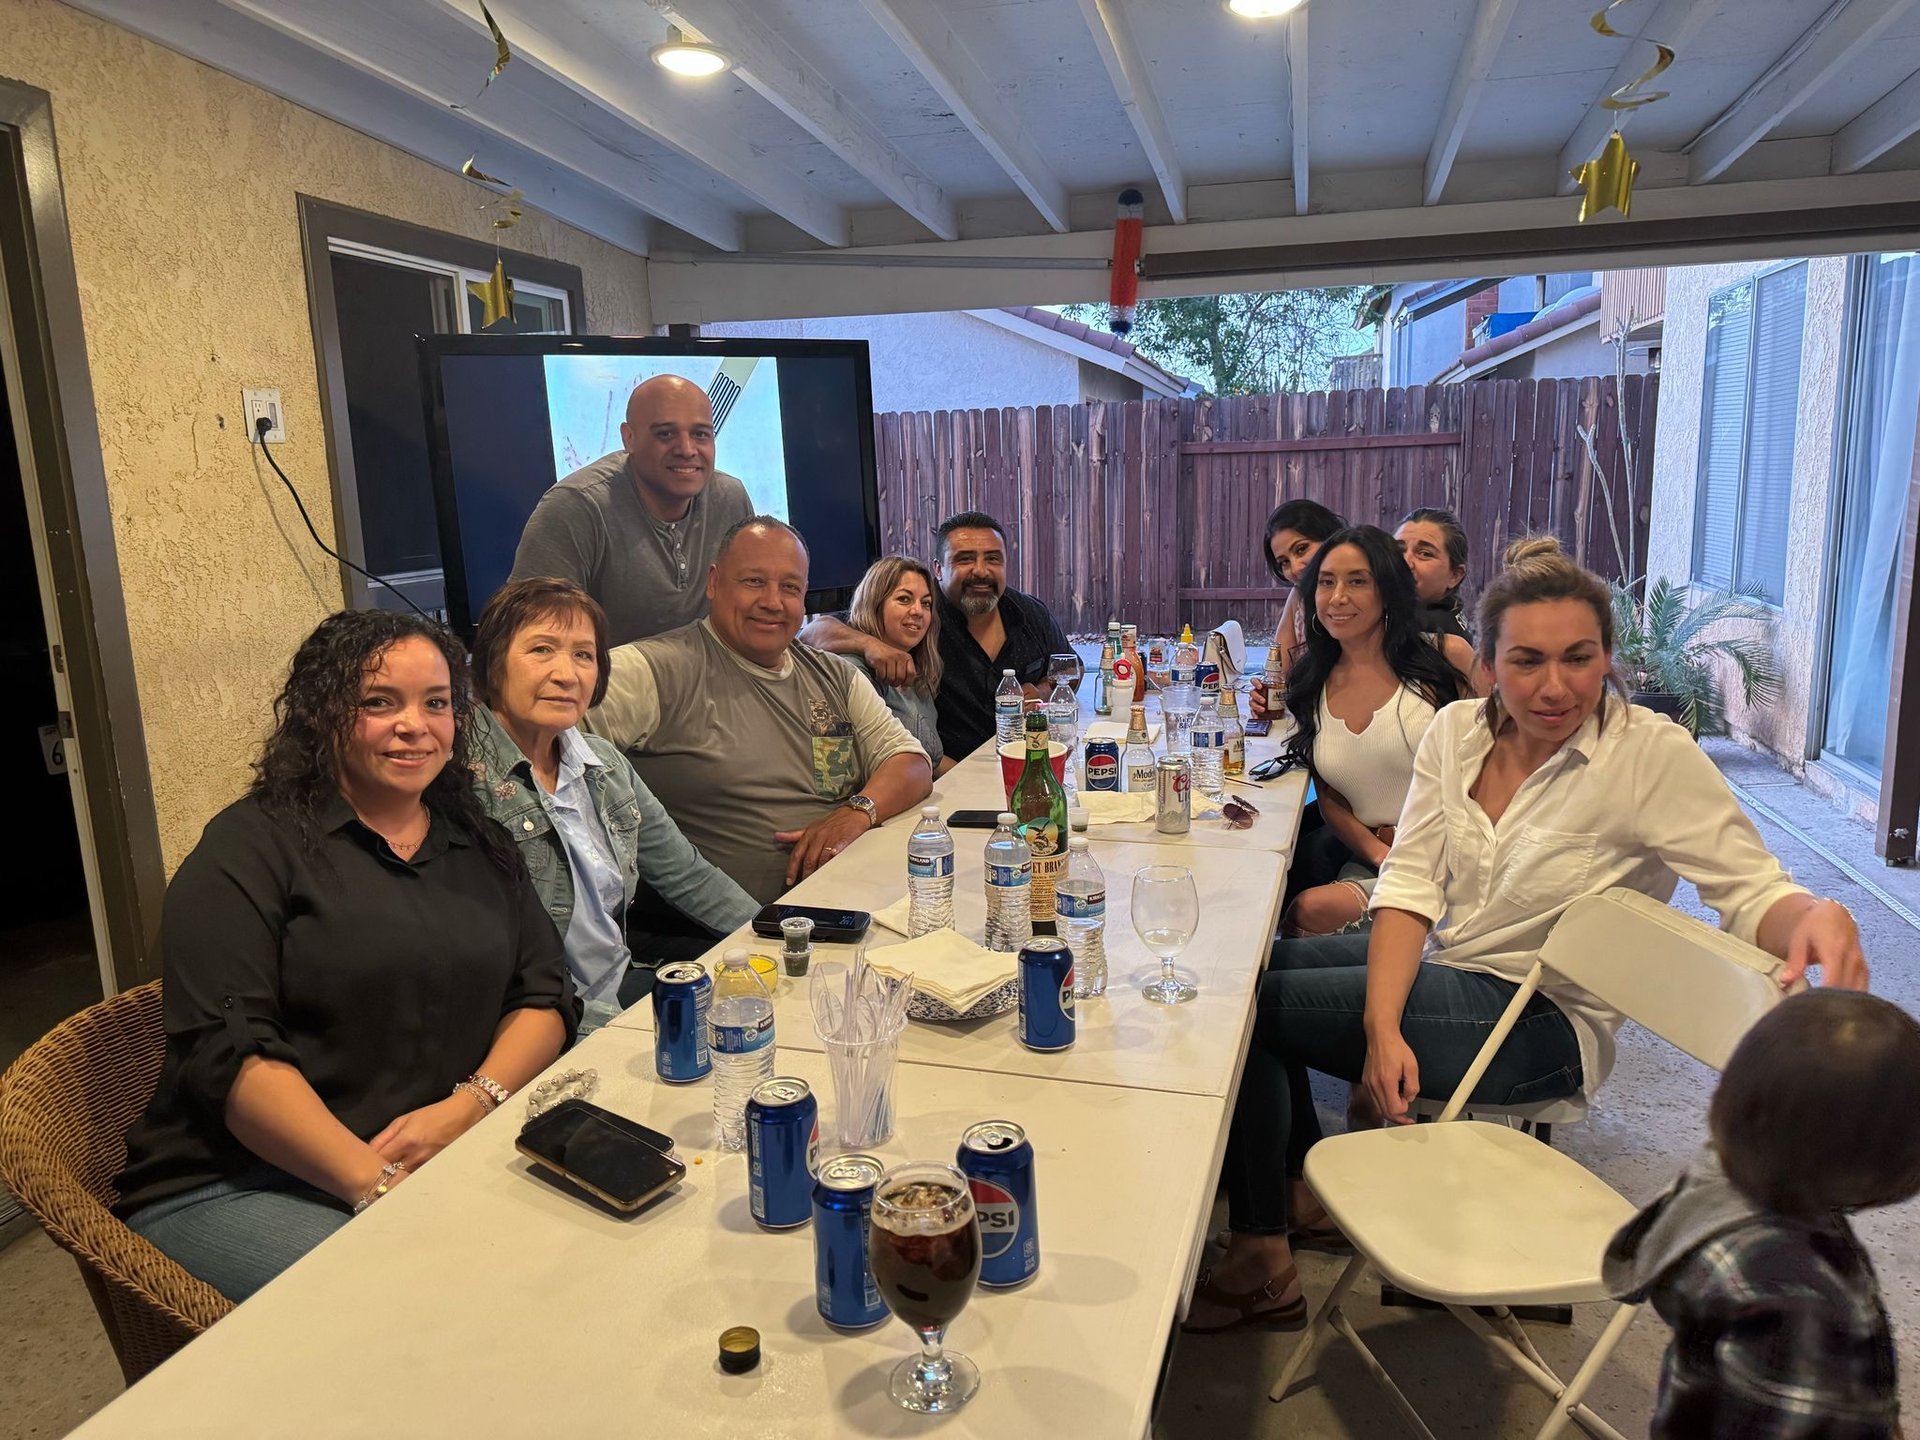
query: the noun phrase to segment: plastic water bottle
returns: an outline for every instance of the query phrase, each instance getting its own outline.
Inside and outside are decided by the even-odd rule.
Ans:
[[[1000,812],[996,818],[996,827],[985,848],[987,917],[986,926],[986,949],[999,952],[1016,952],[1032,937],[1031,894],[1032,853],[1029,847],[1015,831],[1016,817],[1013,812]]]
[[[1064,786],[1070,791],[1078,788],[1072,777],[1077,770],[1078,699],[1072,687],[1064,679],[1055,685],[1046,704],[1050,742],[1064,746],[1068,776]]]
[[[745,1145],[744,1107],[754,1087],[775,1076],[775,1022],[771,995],[758,974],[751,967],[744,947],[726,951],[713,977],[713,990],[707,1020],[714,1086],[714,1111],[719,1147],[737,1151]]]
[[[940,818],[938,805],[922,806],[919,821],[908,842],[908,880],[910,903],[909,933],[911,937],[918,937],[940,929],[952,927],[955,843],[951,834]]]
[[[1091,855],[1085,835],[1074,834],[1069,840],[1069,858],[1065,877],[1056,886],[1056,933],[1068,946],[1073,956],[1074,994],[1077,999],[1103,995],[1107,984],[1107,966],[1104,945],[1106,890],[1103,872]]]
[[[1225,734],[1223,723],[1212,698],[1202,692],[1199,710],[1191,725],[1191,758],[1194,788],[1201,793],[1217,799],[1224,789],[1224,756]]]
[[[995,691],[995,715],[998,746],[1003,747],[1023,740],[1025,707],[1023,690],[1012,669],[1004,669],[1001,681]]]

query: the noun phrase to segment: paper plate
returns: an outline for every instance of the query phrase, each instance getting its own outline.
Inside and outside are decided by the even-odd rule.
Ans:
[[[1004,1014],[1016,1008],[1018,1003],[1018,980],[1017,975],[997,987],[964,1012],[957,1011],[945,1002],[931,995],[915,990],[907,1002],[907,1014],[910,1019],[925,1021],[953,1021],[986,1019]]]

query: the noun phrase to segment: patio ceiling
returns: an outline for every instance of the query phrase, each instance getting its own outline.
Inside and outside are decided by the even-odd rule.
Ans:
[[[1250,23],[1213,0],[489,0],[516,58],[475,102],[493,47],[473,0],[73,0],[69,2],[450,169],[467,158],[523,187],[531,204],[682,273],[660,293],[712,318],[723,287],[749,312],[843,313],[851,286],[826,263],[945,267],[945,303],[1004,304],[1099,295],[1116,192],[1131,185],[1147,192],[1149,292],[1222,287],[1235,275],[1419,272],[1423,237],[1483,235],[1571,221],[1569,169],[1598,150],[1614,118],[1598,102],[1651,61],[1651,45],[1597,36],[1586,22],[1602,0],[1311,0],[1286,19]],[[1791,215],[1803,231],[1856,229],[1874,208],[1920,200],[1920,3],[1912,0],[1638,0],[1612,13],[1616,27],[1674,43],[1681,58],[1657,83],[1672,96],[1631,116],[1625,133],[1642,166],[1633,217],[1580,227],[1590,247],[1648,245],[1705,218],[1729,244],[1754,214]],[[672,22],[728,51],[733,72],[701,83],[667,75],[647,59]],[[1462,243],[1435,244],[1429,273],[1465,272]],[[953,273],[1000,267],[1020,278],[997,288]],[[1168,260],[1181,254],[1226,256],[1209,265]],[[1641,215],[1679,230],[1637,230]]]

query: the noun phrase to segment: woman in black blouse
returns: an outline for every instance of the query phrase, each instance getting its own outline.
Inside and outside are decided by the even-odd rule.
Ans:
[[[169,885],[162,920],[167,1050],[155,1098],[130,1132],[117,1212],[156,1246],[232,1300],[243,1299],[427,1161],[552,1061],[573,1035],[578,1015],[559,940],[508,837],[479,811],[468,768],[466,659],[450,633],[412,616],[358,611],[326,619],[296,653],[248,794],[213,818]]]

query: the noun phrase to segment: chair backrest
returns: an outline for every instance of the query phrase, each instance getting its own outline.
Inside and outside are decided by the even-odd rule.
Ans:
[[[1755,1021],[1783,997],[1778,980],[1782,961],[1633,890],[1617,888],[1573,902],[1555,925],[1540,955],[1541,964],[1714,1069],[1723,1069],[1735,1045]]]
[[[67,1020],[29,1048],[0,1078],[0,1179],[36,1217],[54,1241],[74,1255],[129,1384],[136,1380],[232,1308],[225,1298],[161,1253],[112,1214],[113,1182],[126,1161],[125,1136],[154,1093],[165,1050],[160,981],[109,998]]]

